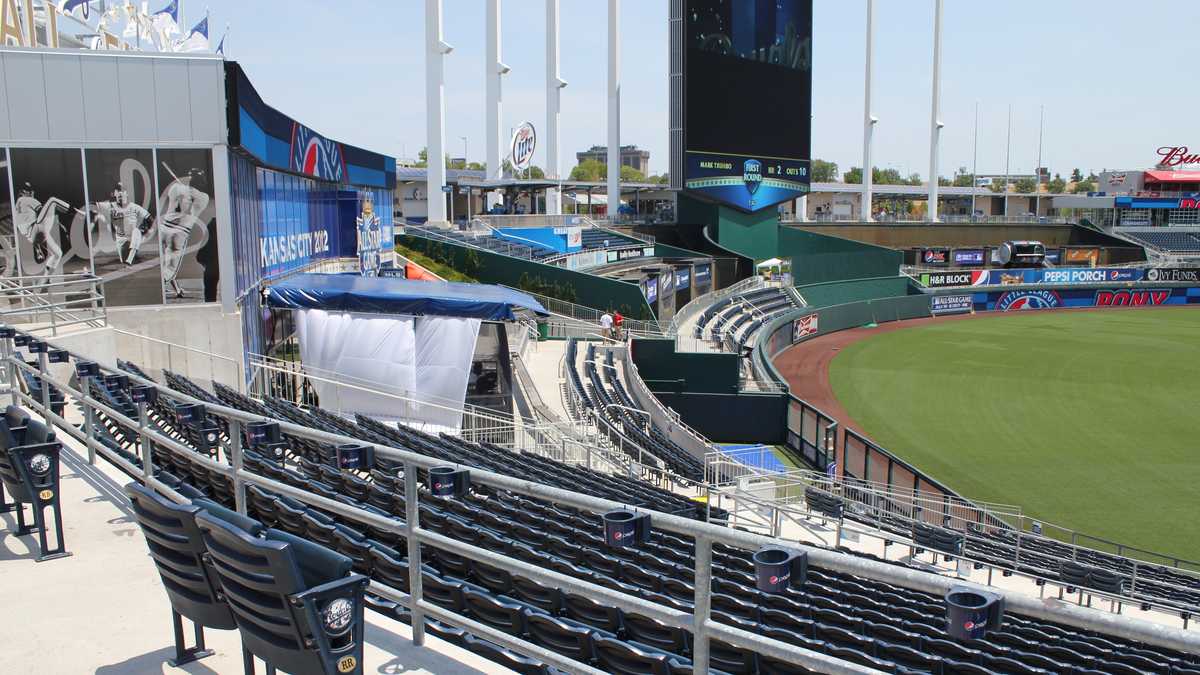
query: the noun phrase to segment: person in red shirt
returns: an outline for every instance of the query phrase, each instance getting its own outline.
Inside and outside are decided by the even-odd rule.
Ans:
[[[614,332],[617,340],[622,339],[622,329],[624,317],[620,314],[619,310],[614,313],[613,320]]]

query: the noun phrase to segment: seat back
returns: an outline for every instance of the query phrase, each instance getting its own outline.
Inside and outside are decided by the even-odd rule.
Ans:
[[[175,504],[136,482],[125,486],[125,493],[130,498],[136,519],[142,531],[174,611],[201,626],[218,629],[236,629],[236,622],[229,606],[221,597],[219,581],[215,572],[204,560],[206,549],[202,535],[195,521],[195,515],[202,510],[199,506]]]
[[[287,672],[334,672],[339,658],[351,658],[351,672],[361,672],[361,620],[350,634],[336,639],[325,633],[314,601],[299,602],[303,592],[347,576],[351,567],[351,559],[278,530],[268,530],[266,539],[255,538],[245,531],[206,513],[198,513],[195,517],[227,600],[234,614],[245,648],[275,668]],[[348,655],[357,647],[357,657]],[[355,604],[361,619],[360,602]]]

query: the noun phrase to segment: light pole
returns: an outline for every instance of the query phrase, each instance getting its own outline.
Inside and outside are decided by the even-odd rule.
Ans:
[[[971,179],[972,184],[971,201],[971,219],[974,220],[976,213],[976,200],[978,188],[977,173],[978,149],[978,135],[979,103],[977,100],[975,108],[973,160]]]
[[[460,136],[460,138],[464,144],[463,169],[466,169],[468,162],[468,136]]]
[[[1037,166],[1035,169],[1036,179],[1035,186],[1035,212],[1034,210],[1035,219],[1040,217],[1040,195],[1042,182],[1041,177],[1042,159],[1044,135],[1044,104],[1040,109],[1039,129],[1038,158]]]
[[[872,222],[872,180],[871,149],[874,126],[879,122],[871,113],[873,32],[873,13],[874,0],[867,0],[866,15],[866,50],[864,112],[864,130],[862,182],[862,216],[864,221]]]
[[[1006,219],[1008,215],[1008,191],[1010,175],[1011,142],[1012,122],[1012,107],[1010,103],[1008,109],[1005,172],[1004,182],[1002,186],[1003,209]]]
[[[935,0],[934,42],[933,49],[933,80],[932,89],[931,122],[930,165],[928,181],[929,188],[928,193],[929,204],[928,213],[930,222],[938,222],[938,156],[941,130],[944,125],[939,119],[940,107],[940,78],[943,0]]]

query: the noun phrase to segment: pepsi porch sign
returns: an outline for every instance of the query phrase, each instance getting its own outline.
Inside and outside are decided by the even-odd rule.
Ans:
[[[785,159],[773,157],[752,157],[714,153],[688,152],[686,189],[695,195],[749,212],[755,211],[803,196],[809,192],[809,164],[807,160]]]

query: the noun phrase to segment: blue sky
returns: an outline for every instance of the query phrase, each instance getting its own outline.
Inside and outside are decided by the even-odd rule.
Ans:
[[[1187,72],[1200,48],[1187,37],[1190,26],[1200,25],[1200,3],[1171,0],[1144,0],[1135,4],[1106,0],[945,0],[941,174],[971,165],[975,105],[980,103],[979,173],[1003,172],[1007,107],[1013,105],[1012,172],[1031,172],[1036,163],[1039,106],[1046,106],[1044,164],[1055,170],[1149,167],[1160,145],[1189,145],[1200,150],[1200,131],[1193,122],[1200,98]],[[306,0],[210,0],[213,44],[231,23],[227,54],[241,63],[267,102],[332,138],[399,156],[414,156],[424,144],[424,0],[310,2]],[[874,150],[875,165],[928,174],[933,0],[881,0],[876,3],[875,114],[880,118]],[[814,0],[813,156],[836,161],[842,170],[861,163],[865,0]],[[653,173],[667,170],[667,0],[624,0],[622,7],[622,141],[650,150]],[[570,85],[563,91],[562,165],[574,166],[574,152],[605,141],[606,1],[561,0],[561,75]],[[446,62],[447,150],[461,156],[465,135],[470,160],[483,160],[483,0],[445,0],[446,40],[456,48]],[[544,127],[544,0],[505,0],[502,7],[503,59],[514,70],[504,78],[504,128],[527,119]],[[192,0],[183,7],[187,26],[199,18],[200,7]],[[542,143],[534,163],[544,164]]]

